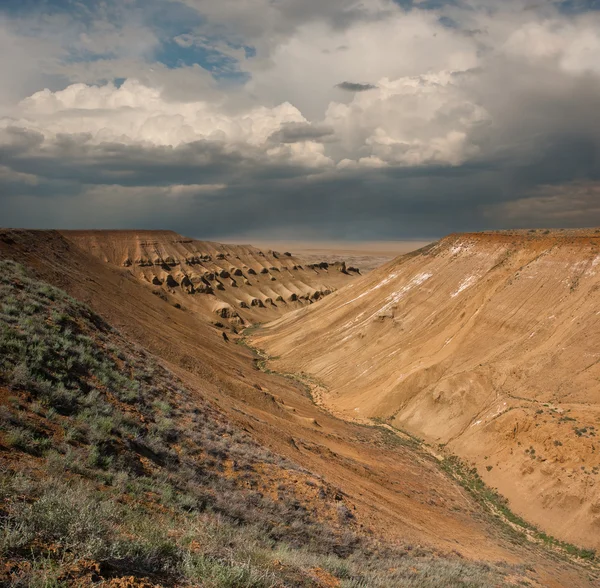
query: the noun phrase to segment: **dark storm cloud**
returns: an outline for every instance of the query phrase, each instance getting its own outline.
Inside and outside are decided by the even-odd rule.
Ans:
[[[191,215],[181,230],[188,233],[199,234],[208,229],[214,237],[246,231],[257,235],[280,230],[284,236],[296,234],[299,238],[308,231],[333,238],[352,239],[436,238],[452,232],[519,227],[568,227],[600,225],[600,207],[592,205],[600,190],[590,188],[590,180],[585,180],[575,189],[567,183],[562,185],[558,194],[535,190],[547,175],[547,167],[553,164],[556,169],[554,179],[566,182],[572,176],[577,158],[588,162],[583,177],[600,179],[600,166],[592,162],[592,154],[598,147],[583,143],[576,144],[565,141],[557,144],[553,151],[562,147],[574,149],[573,155],[563,167],[557,164],[554,152],[538,162],[520,164],[514,160],[481,162],[452,167],[421,168],[361,171],[307,181],[273,181],[266,184],[229,188],[210,201],[199,199],[196,203],[197,217],[205,213],[216,222],[209,227],[199,225]],[[560,214],[570,208],[585,210],[586,214]],[[221,208],[225,200],[230,206]]]
[[[469,174],[467,182],[457,176],[417,176],[393,177],[374,171],[318,178],[310,181],[300,177],[246,179],[210,193],[199,190],[181,198],[167,197],[168,189],[150,185],[141,188],[82,184],[75,180],[43,179],[33,189],[23,186],[21,191],[13,184],[10,191],[4,191],[0,180],[0,204],[13,225],[33,225],[42,227],[123,228],[130,226],[132,217],[138,225],[157,228],[168,226],[181,233],[193,236],[217,237],[239,234],[255,235],[278,231],[286,235],[326,234],[334,238],[356,239],[389,238],[397,237],[400,225],[404,237],[437,237],[451,230],[470,229],[477,225],[478,213],[472,206],[480,192],[493,184],[498,192],[501,181],[486,176],[485,170],[478,175]]]
[[[375,89],[377,88],[377,86],[369,83],[360,83],[345,81],[337,84],[334,86],[344,91],[351,92],[362,92]]]
[[[36,226],[94,227],[165,226],[193,236],[274,233],[351,238],[435,237],[451,231],[520,226],[599,224],[600,140],[600,70],[593,45],[599,21],[556,21],[535,43],[529,39],[555,16],[551,1],[538,17],[535,7],[501,9],[493,0],[474,0],[466,3],[437,0],[396,2],[408,10],[399,15],[391,2],[338,0],[272,1],[194,0],[168,3],[169,14],[157,11],[162,2],[126,3],[111,1],[107,4],[124,9],[133,4],[155,16],[122,27],[112,12],[96,25],[98,15],[92,14],[53,55],[62,78],[52,86],[36,75],[9,95],[23,97],[45,87],[61,90],[74,81],[102,85],[116,77],[140,80],[141,86],[125,98],[110,88],[88,93],[79,88],[65,96],[38,97],[38,106],[0,120],[0,223]],[[0,47],[16,49],[0,58],[5,86],[15,85],[16,74],[24,70],[22,55],[29,46],[28,67],[36,70],[57,39],[38,47],[31,32],[16,44],[14,27],[0,23]],[[256,62],[249,85],[220,85],[212,79],[208,62],[216,54],[241,68]],[[179,45],[172,39],[186,30],[200,43]],[[407,44],[390,52],[387,41],[392,33]],[[312,48],[325,65],[303,61]],[[424,7],[433,11],[452,6],[451,15],[422,13]],[[536,25],[514,36],[523,22]],[[271,78],[263,76],[285,56]],[[71,28],[57,23],[56,37]],[[170,22],[174,5],[180,6],[177,18]],[[584,31],[588,36],[584,44],[576,42]],[[495,9],[498,16],[477,18]],[[370,78],[375,84],[347,81]],[[312,112],[312,95],[321,94]],[[373,32],[365,25],[382,24]]]
[[[577,227],[598,226],[598,220],[600,216],[600,181],[574,181],[558,185],[548,185],[538,186],[521,199],[508,202],[500,202],[488,209],[487,215],[491,217],[500,215],[512,224],[521,227],[554,226],[558,223],[563,226],[570,227]]]
[[[600,210],[592,204],[599,191],[584,187],[594,178],[600,181],[599,145],[579,138],[554,137],[555,143],[534,161],[520,162],[514,159],[482,161],[451,167],[355,170],[343,174],[331,173],[309,178],[301,168],[275,163],[267,166],[256,152],[250,159],[248,152],[225,155],[224,151],[197,144],[181,149],[144,149],[110,145],[86,149],[80,160],[64,160],[64,152],[59,151],[42,167],[39,153],[20,150],[11,162],[23,173],[44,171],[35,187],[13,179],[10,185],[0,177],[0,205],[5,219],[14,219],[10,224],[73,227],[128,227],[133,217],[137,225],[157,228],[166,225],[186,235],[212,237],[240,234],[257,235],[279,231],[287,236],[313,234],[348,239],[437,237],[450,232],[525,226],[571,226],[600,224]],[[181,198],[167,197],[169,184],[191,184],[189,194]],[[563,188],[558,192],[535,190],[549,177]],[[223,189],[206,192],[192,185],[225,181]],[[586,218],[562,213],[585,202]],[[586,179],[574,190],[568,183],[575,173]],[[556,157],[561,150],[569,151],[569,157]]]
[[[42,136],[37,132],[10,126],[4,133],[0,132],[0,160],[14,172],[24,174],[32,174],[47,180],[60,180],[92,184],[116,184],[124,186],[160,186],[213,183],[220,183],[225,179],[230,183],[304,176],[307,171],[305,167],[272,157],[266,158],[262,150],[245,144],[233,145],[215,141],[202,140],[182,144],[176,147],[135,144],[131,145],[115,142],[95,144],[89,142],[90,136],[84,133],[76,135],[60,135],[51,146],[42,145]]]
[[[435,238],[452,231],[477,229],[482,224],[482,212],[479,206],[481,193],[487,192],[490,201],[501,201],[506,181],[499,172],[481,169],[461,176],[454,174],[445,175],[442,171],[437,175],[408,175],[400,178],[374,171],[351,174],[344,177],[319,178],[312,181],[274,181],[267,184],[231,187],[210,198],[199,198],[186,204],[190,212],[179,226],[180,232],[196,235],[207,234],[217,237],[245,233],[252,235],[279,232],[288,237],[292,235],[300,236],[310,233],[342,239],[385,239],[398,238],[400,226],[402,238],[420,237]],[[503,226],[495,220],[486,220],[486,227]]]

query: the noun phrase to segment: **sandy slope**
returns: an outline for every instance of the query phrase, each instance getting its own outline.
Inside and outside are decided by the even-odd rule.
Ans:
[[[103,261],[124,269],[153,288],[158,294],[160,290],[171,296],[174,302],[221,321],[236,325],[273,320],[284,313],[310,304],[353,280],[359,273],[346,271],[343,264],[319,267],[287,252],[263,251],[250,245],[229,245],[191,239],[171,231],[115,230],[111,231],[62,231],[63,235],[82,249]]]
[[[448,449],[475,464],[484,479],[508,497],[513,509],[552,534],[580,545],[600,548],[600,410],[600,231],[549,231],[452,235],[416,253],[401,257],[311,308],[292,313],[272,324],[254,342],[280,358],[272,364],[278,369],[313,373],[329,387],[322,400],[327,407],[347,418],[380,417],[435,444],[447,444]]]
[[[547,558],[543,551],[533,546],[512,543],[502,530],[488,518],[466,492],[440,471],[434,459],[391,441],[377,429],[357,426],[335,418],[313,404],[298,386],[287,379],[257,371],[250,352],[241,346],[223,342],[219,332],[207,325],[204,318],[191,310],[180,310],[155,295],[135,277],[88,254],[57,232],[0,231],[0,257],[12,258],[35,269],[41,278],[50,281],[91,306],[126,335],[143,346],[182,378],[189,389],[219,406],[236,425],[247,431],[259,442],[321,476],[340,489],[366,533],[434,547],[446,552],[457,552],[468,558],[522,562],[533,567],[539,586],[592,586],[590,576],[563,563]]]

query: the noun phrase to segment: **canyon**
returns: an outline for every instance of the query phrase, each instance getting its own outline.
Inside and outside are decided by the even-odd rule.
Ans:
[[[102,464],[130,463],[127,470],[111,472],[115,465],[102,465],[93,486],[104,496],[110,493],[110,476],[176,481],[169,495],[190,494],[181,473],[199,467],[247,506],[233,512],[210,487],[201,494],[233,524],[254,529],[248,515],[266,517],[261,531],[289,551],[282,569],[281,552],[262,547],[254,565],[276,576],[271,585],[350,586],[355,584],[433,586],[470,585],[593,586],[599,580],[594,558],[597,498],[594,482],[598,465],[595,441],[598,394],[594,341],[599,337],[595,306],[600,234],[457,234],[396,259],[364,275],[341,263],[316,265],[292,255],[245,246],[208,243],[158,231],[36,231],[4,229],[0,231],[0,257],[5,265],[3,300],[7,359],[13,352],[12,339],[37,326],[24,316],[15,323],[17,301],[38,281],[36,300],[25,301],[21,313],[44,312],[42,300],[59,300],[68,310],[49,312],[39,327],[68,338],[73,329],[87,325],[82,341],[117,369],[126,356],[144,357],[145,371],[162,370],[144,384],[121,370],[127,390],[146,390],[159,399],[150,402],[135,393],[120,401],[121,391],[92,373],[79,386],[91,387],[126,420],[140,422],[154,446],[171,452],[173,462],[162,462],[127,430],[104,430],[105,440],[99,444],[88,424],[78,438],[67,432],[78,423],[64,408],[64,392],[53,410],[42,382],[23,383],[19,361],[2,369],[0,402],[7,433],[0,434],[0,457],[4,471],[13,476],[55,477],[56,463],[75,452]],[[501,516],[469,487],[468,479],[496,487],[516,513],[558,539],[549,541]],[[158,501],[156,491],[137,496],[126,493],[118,500],[184,522],[205,515]],[[289,545],[351,566],[350,579],[327,559],[308,567]],[[232,564],[217,550],[201,556],[230,569],[238,553]],[[286,503],[286,519],[277,523],[267,509]],[[82,470],[68,464],[62,479],[76,483]],[[12,552],[7,573],[17,574],[25,564]],[[149,581],[150,572],[140,564],[133,586]],[[110,560],[112,578],[121,578],[129,569]],[[152,582],[186,584],[182,577],[157,576]],[[198,445],[198,414],[206,414],[202,444]],[[14,443],[31,430],[36,447]],[[301,525],[329,530],[300,536]],[[168,401],[171,415],[165,424],[162,405]],[[310,537],[333,537],[326,547]],[[264,306],[238,303],[257,297]],[[393,565],[379,553],[396,553]],[[466,466],[450,467],[458,455]],[[108,563],[97,555],[101,572]],[[54,447],[48,456],[39,445]]]

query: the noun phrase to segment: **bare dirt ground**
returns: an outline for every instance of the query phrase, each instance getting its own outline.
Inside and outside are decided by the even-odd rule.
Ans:
[[[0,233],[0,256],[27,264],[41,277],[85,302],[129,338],[146,348],[160,362],[177,374],[192,392],[222,409],[232,424],[248,432],[257,442],[290,459],[339,488],[364,533],[414,545],[421,545],[470,559],[507,562],[527,566],[533,586],[594,586],[598,580],[593,569],[576,566],[539,546],[527,542],[490,516],[472,496],[440,468],[436,459],[380,427],[362,426],[335,417],[315,404],[305,388],[292,379],[258,370],[254,353],[240,345],[224,341],[220,332],[208,326],[204,314],[179,308],[157,296],[127,269],[98,260],[58,232],[4,231]],[[311,330],[315,328],[314,315],[321,321],[340,320],[334,312],[329,320],[311,309],[321,306],[325,314],[380,284],[383,276],[375,271],[360,282],[282,320],[282,365],[306,357],[310,347],[328,360],[332,359],[323,344],[333,339],[318,340]],[[352,377],[360,360],[355,347],[344,361],[332,363],[332,376],[344,365],[349,372],[342,380]],[[294,328],[298,353],[285,349]],[[306,314],[307,331],[293,323]],[[272,340],[263,339],[265,346],[274,347]],[[329,325],[332,336],[338,332]]]
[[[377,270],[315,307],[285,316],[254,337],[255,344],[277,358],[272,363],[273,369],[310,374],[323,383],[322,404],[347,419],[379,419],[466,459],[490,486],[497,487],[517,513],[552,535],[585,547],[599,548],[600,504],[600,445],[597,434],[600,423],[600,356],[596,347],[600,336],[598,313],[600,233],[595,230],[573,231],[537,231],[452,235],[427,248],[398,259]]]

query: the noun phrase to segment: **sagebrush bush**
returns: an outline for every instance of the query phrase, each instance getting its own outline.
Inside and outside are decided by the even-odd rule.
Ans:
[[[80,489],[73,489],[55,481],[52,487],[46,488],[34,502],[13,502],[4,521],[2,548],[3,555],[24,548],[34,540],[39,540],[58,545],[63,550],[74,551],[81,557],[100,557],[104,556],[112,526],[116,521],[116,508],[112,503],[95,499]]]

